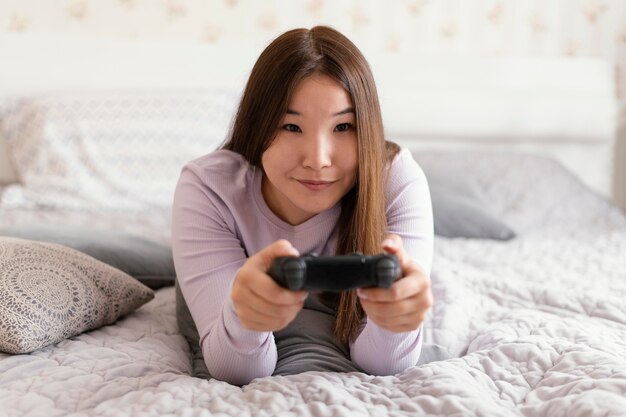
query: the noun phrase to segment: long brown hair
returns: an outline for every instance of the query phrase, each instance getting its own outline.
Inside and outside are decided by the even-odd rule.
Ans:
[[[385,166],[398,150],[397,145],[385,141],[379,101],[372,73],[364,56],[350,40],[334,29],[324,26],[317,26],[310,29],[293,29],[279,36],[262,52],[252,70],[245,89],[228,139],[222,148],[242,154],[251,165],[261,167],[261,155],[270,146],[276,135],[281,121],[286,113],[294,90],[300,81],[314,74],[323,74],[335,80],[349,93],[356,115],[356,127],[358,146],[358,171],[356,185],[343,197],[336,254],[344,254],[354,252],[373,254],[380,252],[380,246],[386,230],[385,201],[384,194]],[[355,291],[344,291],[340,296],[334,331],[336,338],[345,343],[355,339],[364,314]]]

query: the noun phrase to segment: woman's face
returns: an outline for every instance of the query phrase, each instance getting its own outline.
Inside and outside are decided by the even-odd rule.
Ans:
[[[279,127],[278,134],[270,146],[262,155],[262,164],[265,174],[262,185],[263,196],[270,209],[279,217],[290,224],[297,225],[335,205],[355,184],[358,165],[357,139],[355,113],[349,94],[342,86],[327,76],[316,74],[302,80],[296,87],[286,113]]]

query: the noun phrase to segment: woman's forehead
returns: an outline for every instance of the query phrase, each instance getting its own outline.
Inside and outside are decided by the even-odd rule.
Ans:
[[[321,74],[315,74],[304,79],[298,83],[290,99],[287,113],[296,115],[305,113],[307,111],[325,109],[328,114],[335,115],[342,113],[348,113],[347,109],[352,109],[353,105],[351,96],[343,87],[341,84],[329,76]]]

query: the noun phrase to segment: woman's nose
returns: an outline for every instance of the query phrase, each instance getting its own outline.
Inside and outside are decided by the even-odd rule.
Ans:
[[[303,165],[310,168],[317,170],[330,166],[332,162],[332,144],[329,138],[323,134],[316,134],[306,139],[305,152],[303,160]]]

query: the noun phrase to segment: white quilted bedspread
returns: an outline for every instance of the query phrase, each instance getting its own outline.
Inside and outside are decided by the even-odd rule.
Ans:
[[[488,162],[465,154],[466,165],[455,159],[420,160],[425,166],[432,162],[456,170],[471,170],[499,216],[518,231],[518,238],[507,242],[437,238],[433,274],[435,305],[426,325],[425,340],[446,347],[454,358],[409,369],[395,376],[376,377],[358,373],[345,374],[310,372],[298,375],[258,379],[241,388],[218,381],[192,378],[188,346],[177,331],[173,288],[160,290],[153,301],[113,325],[98,329],[28,355],[0,355],[0,416],[147,416],[166,415],[189,416],[362,416],[398,416],[423,414],[457,416],[626,416],[626,215],[588,191],[556,164],[531,160],[512,163],[508,158]]]

